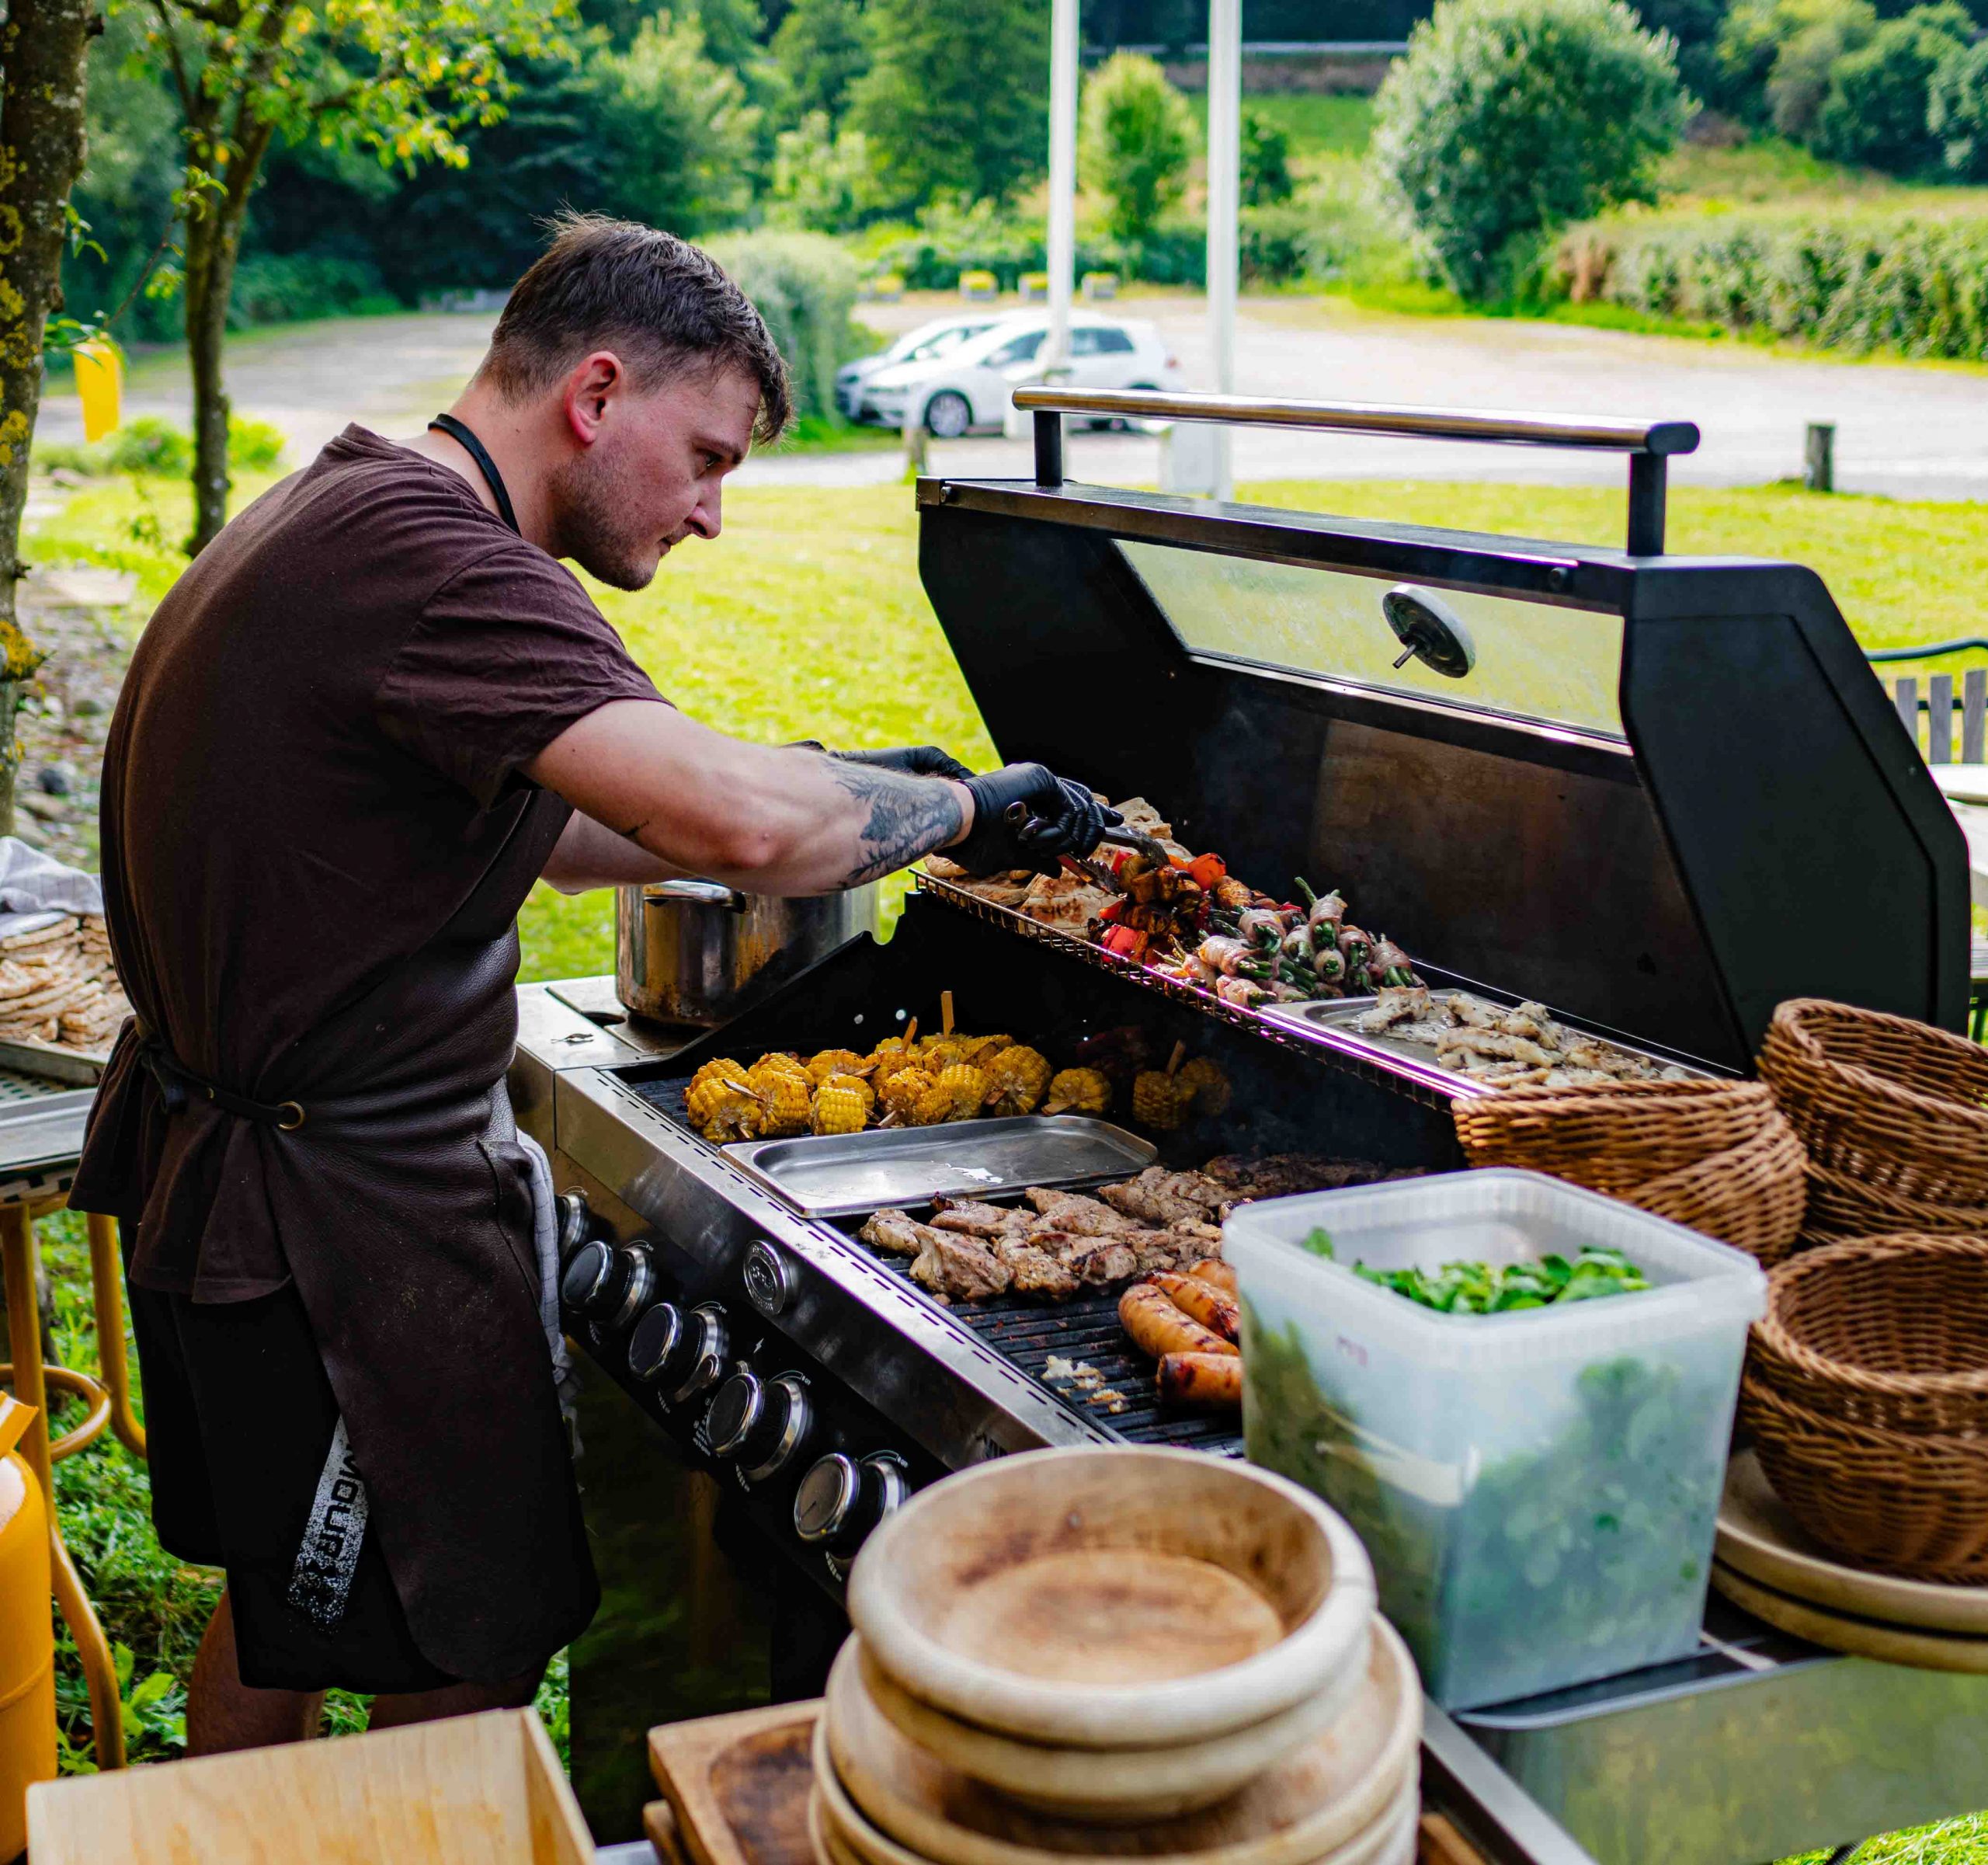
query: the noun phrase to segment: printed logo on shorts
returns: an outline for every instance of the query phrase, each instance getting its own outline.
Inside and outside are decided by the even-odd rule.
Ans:
[[[289,1602],[326,1631],[336,1627],[345,1614],[368,1517],[368,1494],[351,1454],[345,1421],[339,1418],[317,1489],[288,1590]]]

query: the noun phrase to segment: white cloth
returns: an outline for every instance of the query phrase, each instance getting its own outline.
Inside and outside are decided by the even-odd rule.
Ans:
[[[104,912],[101,882],[97,876],[66,866],[15,837],[0,837],[0,938],[30,931],[54,923],[62,915],[100,915]]]

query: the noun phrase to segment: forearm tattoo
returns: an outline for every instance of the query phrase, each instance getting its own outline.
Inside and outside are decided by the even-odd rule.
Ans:
[[[963,812],[953,785],[937,778],[907,776],[874,767],[836,762],[829,767],[836,782],[870,811],[859,841],[863,863],[846,877],[844,885],[853,886],[892,872],[958,837],[963,826]]]

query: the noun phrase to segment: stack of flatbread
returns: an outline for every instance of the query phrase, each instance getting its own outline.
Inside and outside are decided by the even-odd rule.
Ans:
[[[57,924],[0,939],[0,1040],[40,1040],[92,1053],[107,1050],[123,1019],[132,1013],[113,966],[104,921],[101,916],[64,916]]]

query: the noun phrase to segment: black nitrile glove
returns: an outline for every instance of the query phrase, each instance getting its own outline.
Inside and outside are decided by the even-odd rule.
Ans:
[[[839,760],[865,764],[910,775],[935,777],[964,781],[973,775],[971,770],[937,746],[922,746],[864,751],[834,751],[828,754]]]
[[[1096,848],[1104,829],[1120,823],[1118,813],[1098,803],[1086,787],[1057,777],[1040,764],[1022,764],[962,780],[975,800],[975,812],[972,827],[963,841],[943,853],[978,876],[1020,868],[1055,874],[1064,854],[1086,858]]]

